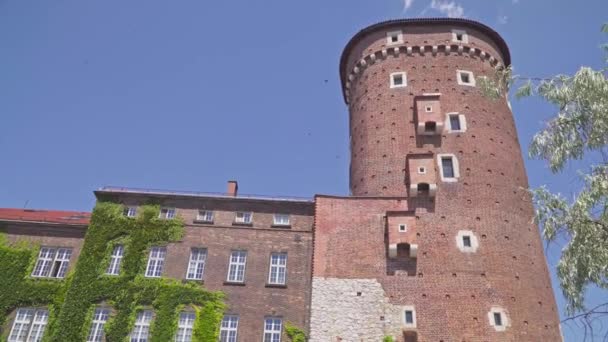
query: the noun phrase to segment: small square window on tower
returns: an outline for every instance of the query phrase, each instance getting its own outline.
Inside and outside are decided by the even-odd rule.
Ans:
[[[422,166],[418,168],[418,174],[426,174],[426,167]]]
[[[398,228],[399,232],[407,232],[407,224],[399,224]]]
[[[463,242],[463,246],[467,248],[470,248],[471,246],[471,237],[469,236],[463,236],[462,238]]]
[[[387,45],[394,45],[403,43],[403,34],[401,30],[397,30],[399,31],[395,31],[387,32]]]
[[[429,113],[433,112],[433,107],[429,105],[430,106],[426,106],[425,109],[426,112]]]
[[[469,71],[459,70],[457,70],[457,80],[459,85],[471,86],[475,86],[476,82],[473,73]]]
[[[397,88],[406,87],[407,85],[407,80],[406,73],[404,72],[396,72],[390,74],[390,88]]]
[[[477,238],[472,231],[466,230],[462,230],[457,233],[456,239],[456,244],[458,248],[461,252],[468,253],[475,253],[479,246],[479,242]]]
[[[463,114],[455,113],[448,113],[447,115],[446,124],[449,133],[458,133],[465,132],[466,130],[466,120],[464,115]]]
[[[464,43],[468,43],[468,35],[466,31],[462,30],[458,30],[454,29],[453,31],[452,29],[452,40],[453,42]]]

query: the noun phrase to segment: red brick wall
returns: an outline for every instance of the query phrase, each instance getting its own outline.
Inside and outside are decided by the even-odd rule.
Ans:
[[[477,76],[493,74],[489,61],[463,53],[438,53],[434,56],[429,52],[423,54],[389,56],[361,68],[350,85],[351,193],[361,196],[400,196],[405,198],[345,198],[317,197],[313,276],[318,277],[355,278],[376,278],[381,282],[392,304],[416,306],[419,341],[560,341],[556,308],[538,229],[532,222],[533,208],[529,197],[523,189],[528,187],[522,156],[512,115],[504,99],[493,101],[483,96],[477,87],[457,85],[457,69],[471,71]],[[388,210],[415,210],[418,251],[415,276],[387,275],[386,241],[383,217]],[[457,157],[460,167],[460,177],[456,183],[444,183],[437,177],[437,193],[435,199],[407,199],[407,178],[406,155],[416,153],[451,153]],[[456,111],[466,116],[467,131],[434,137],[419,137],[415,131],[415,97],[429,92],[439,92],[443,114]],[[451,29],[459,27],[438,26],[432,29],[407,26],[403,46],[451,44]],[[348,62],[348,72],[365,55],[382,49],[387,31],[396,30],[392,27],[368,35],[355,44]],[[512,325],[504,332],[495,332],[488,322],[487,313],[493,305],[507,310]],[[472,230],[479,240],[477,253],[463,253],[456,246],[456,236],[459,230]],[[481,48],[500,59],[494,44],[482,32],[466,29],[469,35],[469,46]],[[399,71],[407,71],[408,87],[389,89],[389,74]]]

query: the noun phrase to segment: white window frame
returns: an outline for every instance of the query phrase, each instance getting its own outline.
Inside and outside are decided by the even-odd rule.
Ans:
[[[146,270],[145,277],[152,278],[158,278],[162,276],[166,254],[167,251],[166,246],[154,246],[150,248],[150,250]]]
[[[272,252],[270,258],[270,263],[268,277],[268,284],[279,285],[285,285],[287,276],[287,266],[288,256],[287,252]]]
[[[389,78],[390,86],[391,89],[396,88],[403,88],[407,87],[407,73],[405,72],[395,72],[391,73]],[[401,76],[402,80],[402,84],[395,84],[395,77],[397,76]]]
[[[65,277],[71,256],[72,252],[72,248],[58,247],[41,247],[37,261],[31,275],[32,277],[43,278],[54,278],[61,279]]]
[[[403,306],[402,309],[402,323],[404,328],[411,329],[415,329],[417,325],[415,307],[413,306]],[[406,320],[406,312],[408,312],[409,310],[412,314],[412,323],[408,323]]]
[[[281,342],[282,328],[282,318],[278,317],[265,317],[264,322],[264,335],[263,342]]]
[[[457,70],[457,81],[459,85],[469,86],[474,87],[476,86],[476,80],[474,76],[473,72],[465,70]],[[462,75],[464,74],[468,75],[469,79],[469,82],[464,82],[462,79],[461,75]]]
[[[491,326],[497,331],[501,332],[506,330],[510,325],[510,320],[507,314],[506,310],[501,307],[497,306],[493,306],[488,313],[488,318],[490,326]],[[495,319],[494,318],[494,314],[499,314],[501,318],[501,325],[496,325]]]
[[[106,270],[106,274],[109,275],[119,275],[120,273],[121,266],[122,260],[124,256],[124,245],[120,244],[118,244],[114,246],[110,259],[110,262],[107,269]]]
[[[136,318],[134,326],[130,336],[130,342],[147,342],[149,338],[150,326],[153,318],[153,314],[152,310],[145,310],[138,312]]]
[[[214,218],[214,212],[210,210],[199,210],[197,214],[197,216],[196,220],[202,222],[213,222]]]
[[[176,217],[176,208],[170,207],[161,207],[159,215],[160,220],[161,219],[168,219],[166,220],[172,219]]]
[[[446,114],[446,121],[445,125],[448,129],[448,133],[461,133],[466,132],[467,128],[466,119],[465,115],[457,112],[451,112]],[[451,120],[450,117],[453,116],[458,116],[458,118],[460,125],[460,129],[458,130],[452,128]]]
[[[280,226],[289,226],[290,224],[290,215],[288,214],[274,214],[273,217],[273,225]]]
[[[174,341],[177,342],[191,342],[192,340],[194,322],[196,318],[195,312],[189,311],[182,311],[179,316],[178,325]]]
[[[137,207],[133,206],[126,206],[123,211],[124,216],[131,218],[133,218],[137,216]]]
[[[7,340],[9,342],[32,341],[40,341],[44,335],[45,330],[48,322],[48,310],[41,308],[18,308],[10,333]],[[23,340],[24,336],[26,340]]]
[[[433,111],[433,106],[431,105],[426,105],[425,108],[425,112],[428,113],[432,113]]]
[[[396,30],[398,31],[393,31],[387,32],[387,45],[395,45],[402,44],[403,42],[403,32],[400,30]],[[393,42],[392,38],[396,36],[397,37],[397,41]]]
[[[254,213],[250,212],[239,211],[235,213],[235,218],[234,222],[238,224],[252,224],[253,220],[253,214]]]
[[[104,327],[107,321],[110,314],[110,309],[100,307],[95,309],[88,336],[86,342],[100,342],[104,341]]]
[[[452,41],[454,42],[461,43],[465,43],[465,44],[469,42],[467,31],[458,29],[453,29],[452,32]],[[462,40],[458,40],[456,36],[460,35],[462,36]]]
[[[438,166],[440,173],[440,177],[443,182],[457,182],[459,177],[460,177],[458,160],[454,154],[438,154],[437,156],[437,160]],[[451,158],[452,160],[452,164],[454,172],[454,177],[444,177],[444,175],[442,161],[443,158]]]
[[[417,173],[420,174],[426,174],[427,172],[427,168],[424,166],[419,166],[417,169]]]
[[[403,223],[402,223],[398,225],[398,232],[403,233],[407,232],[408,230],[407,224]]]
[[[203,280],[205,266],[207,255],[207,249],[203,248],[196,247],[191,249],[186,277],[186,279],[191,280]]]
[[[459,230],[456,236],[456,244],[458,248],[461,252],[468,253],[475,253],[479,246],[479,241],[476,235],[472,231],[468,230]],[[471,246],[464,246],[464,238],[465,236],[469,237]]]
[[[238,329],[239,317],[236,315],[224,315],[220,327],[220,331],[219,342],[237,342],[238,334]]]
[[[227,277],[227,282],[238,283],[245,283],[245,276],[247,255],[247,251],[239,250],[233,250],[230,255],[228,272]]]

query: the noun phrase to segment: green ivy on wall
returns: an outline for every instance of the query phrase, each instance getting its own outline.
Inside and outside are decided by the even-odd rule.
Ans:
[[[0,279],[0,288],[23,288],[17,297],[0,294],[0,322],[4,321],[7,314],[16,307],[28,305],[50,305],[49,323],[45,335],[45,341],[59,342],[70,341],[82,341],[86,338],[95,306],[102,303],[113,308],[113,313],[105,328],[107,342],[126,341],[132,328],[137,311],[147,307],[154,311],[150,341],[171,341],[176,331],[179,312],[187,306],[196,312],[193,335],[193,341],[209,342],[217,340],[224,307],[223,293],[206,291],[198,282],[184,282],[163,278],[147,278],[143,276],[150,247],[177,241],[183,236],[184,226],[180,219],[165,220],[159,218],[159,205],[146,205],[138,208],[139,214],[136,218],[128,218],[123,215],[123,205],[107,202],[99,202],[94,209],[75,271],[63,281],[30,280],[28,270],[37,253],[36,249],[4,245],[0,246],[0,272],[6,268],[11,276]],[[119,276],[104,275],[112,249],[118,242],[125,247]],[[4,260],[12,264],[4,267]]]
[[[286,321],[285,328],[286,333],[292,342],[305,342],[307,341],[305,333],[303,330],[297,327],[291,323]]]

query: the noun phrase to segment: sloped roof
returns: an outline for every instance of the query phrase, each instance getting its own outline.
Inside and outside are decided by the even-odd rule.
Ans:
[[[49,223],[75,225],[88,225],[90,219],[91,213],[87,212],[66,211],[50,210],[23,209],[7,208],[0,208],[0,221],[17,221],[28,222]]]

